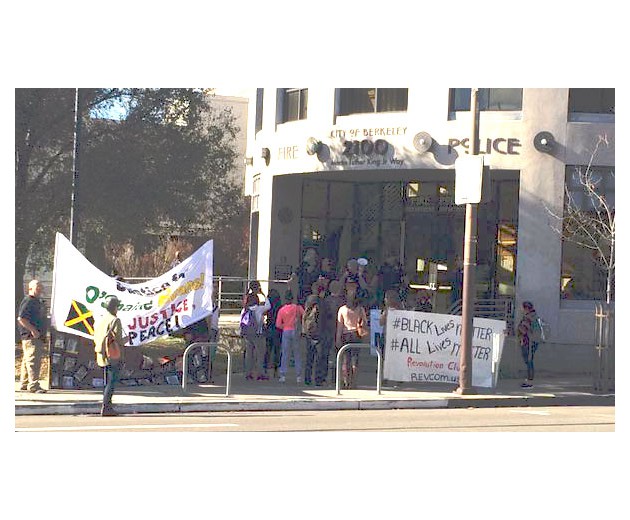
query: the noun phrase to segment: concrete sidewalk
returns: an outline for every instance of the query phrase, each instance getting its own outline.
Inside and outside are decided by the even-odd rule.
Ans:
[[[215,384],[188,385],[185,394],[180,386],[168,385],[117,387],[113,399],[114,408],[119,414],[153,413],[310,410],[345,410],[419,408],[504,407],[509,406],[573,406],[580,405],[615,406],[615,391],[605,393],[593,391],[592,378],[587,376],[551,375],[537,377],[534,388],[521,389],[522,379],[500,379],[495,389],[475,388],[475,394],[461,395],[453,393],[454,384],[401,384],[385,383],[377,394],[375,374],[362,372],[359,376],[357,389],[343,390],[338,396],[334,383],[321,387],[299,385],[293,380],[281,385],[277,380],[248,381],[240,373],[232,374],[230,396],[225,396],[226,375],[215,377]],[[100,414],[102,390],[50,390],[44,394],[35,394],[17,390],[20,384],[16,384],[15,401],[15,415]]]

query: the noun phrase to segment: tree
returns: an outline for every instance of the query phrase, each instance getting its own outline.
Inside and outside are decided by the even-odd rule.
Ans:
[[[594,167],[593,163],[601,146],[609,144],[606,136],[599,136],[593,152],[586,168],[577,168],[574,176],[580,189],[576,190],[565,184],[565,194],[564,215],[559,215],[546,208],[548,213],[554,218],[555,222],[552,227],[565,240],[573,243],[592,252],[592,258],[596,265],[604,271],[606,278],[605,299],[608,304],[612,301],[614,290],[615,256],[615,216],[614,199],[610,199],[603,188],[604,179]],[[609,172],[614,182],[614,171]]]
[[[23,295],[23,278],[29,253],[35,261],[43,262],[50,253],[50,237],[52,230],[66,228],[69,215],[72,163],[74,90],[70,89],[15,89],[15,228],[16,242],[15,247],[16,305]]]
[[[132,241],[138,254],[143,254],[160,240],[158,235],[199,228],[211,238],[214,233],[230,234],[231,222],[240,215],[243,197],[240,189],[231,183],[228,176],[236,156],[232,143],[237,130],[231,112],[214,108],[208,91],[201,89],[81,89],[81,121],[77,217],[79,244],[90,260],[102,269],[112,269],[103,251],[105,244],[121,244]],[[55,231],[68,233],[70,212],[75,89],[16,89],[16,304],[22,296],[22,284],[27,258],[51,268]],[[102,117],[121,105],[127,107],[127,116],[117,120]]]
[[[121,275],[121,273],[133,273],[136,277],[153,278],[162,274],[171,269],[175,262],[183,260],[193,252],[193,245],[186,239],[160,237],[160,243],[154,249],[143,254],[136,253],[134,244],[130,241],[120,244],[105,244],[105,249],[109,251],[109,257],[113,263],[112,275]]]

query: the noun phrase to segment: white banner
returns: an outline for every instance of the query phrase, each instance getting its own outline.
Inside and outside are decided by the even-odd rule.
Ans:
[[[461,316],[407,311],[390,310],[387,317],[384,356],[384,378],[392,381],[458,383],[461,339]],[[506,327],[506,321],[478,318],[474,318],[473,323],[472,354],[472,385],[479,387],[493,387],[493,371],[497,369]]]
[[[209,315],[212,308],[213,240],[208,241],[192,255],[161,276],[142,283],[132,284],[118,281],[104,273],[94,266],[61,234],[57,232],[56,239],[53,290],[51,306],[52,325],[57,331],[89,338],[93,336],[94,320],[106,312],[104,308],[106,296],[114,295],[121,301],[117,315],[123,324],[124,334],[129,336],[128,345],[140,345],[181,329]]]

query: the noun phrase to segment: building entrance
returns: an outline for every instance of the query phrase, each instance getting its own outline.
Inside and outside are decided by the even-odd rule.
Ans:
[[[303,187],[301,228],[302,232],[302,250],[312,247],[318,250],[320,258],[329,257],[339,272],[349,258],[368,258],[373,275],[387,261],[393,259],[401,265],[405,275],[405,281],[412,290],[428,290],[432,292],[437,311],[444,312],[461,296],[458,285],[457,271],[461,264],[463,253],[465,207],[454,204],[454,172],[421,172],[417,181],[377,182],[355,182],[320,180],[304,180]],[[518,172],[492,172],[488,185],[484,190],[484,203],[479,205],[478,214],[477,297],[482,298],[513,297],[515,289],[515,281],[518,205]]]

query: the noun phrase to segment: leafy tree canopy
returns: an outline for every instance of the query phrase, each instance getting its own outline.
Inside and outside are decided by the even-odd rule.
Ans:
[[[175,231],[197,227],[210,236],[224,229],[243,209],[241,190],[230,182],[229,176],[236,156],[233,144],[238,129],[230,110],[214,108],[209,89],[80,89],[80,118],[76,220],[80,249],[93,242],[108,243],[135,240],[159,229]],[[68,235],[70,214],[73,166],[75,89],[16,89],[16,192],[16,299],[22,296],[22,279],[27,258],[51,267],[55,231]],[[116,108],[123,106],[127,110],[126,117],[110,119]]]

